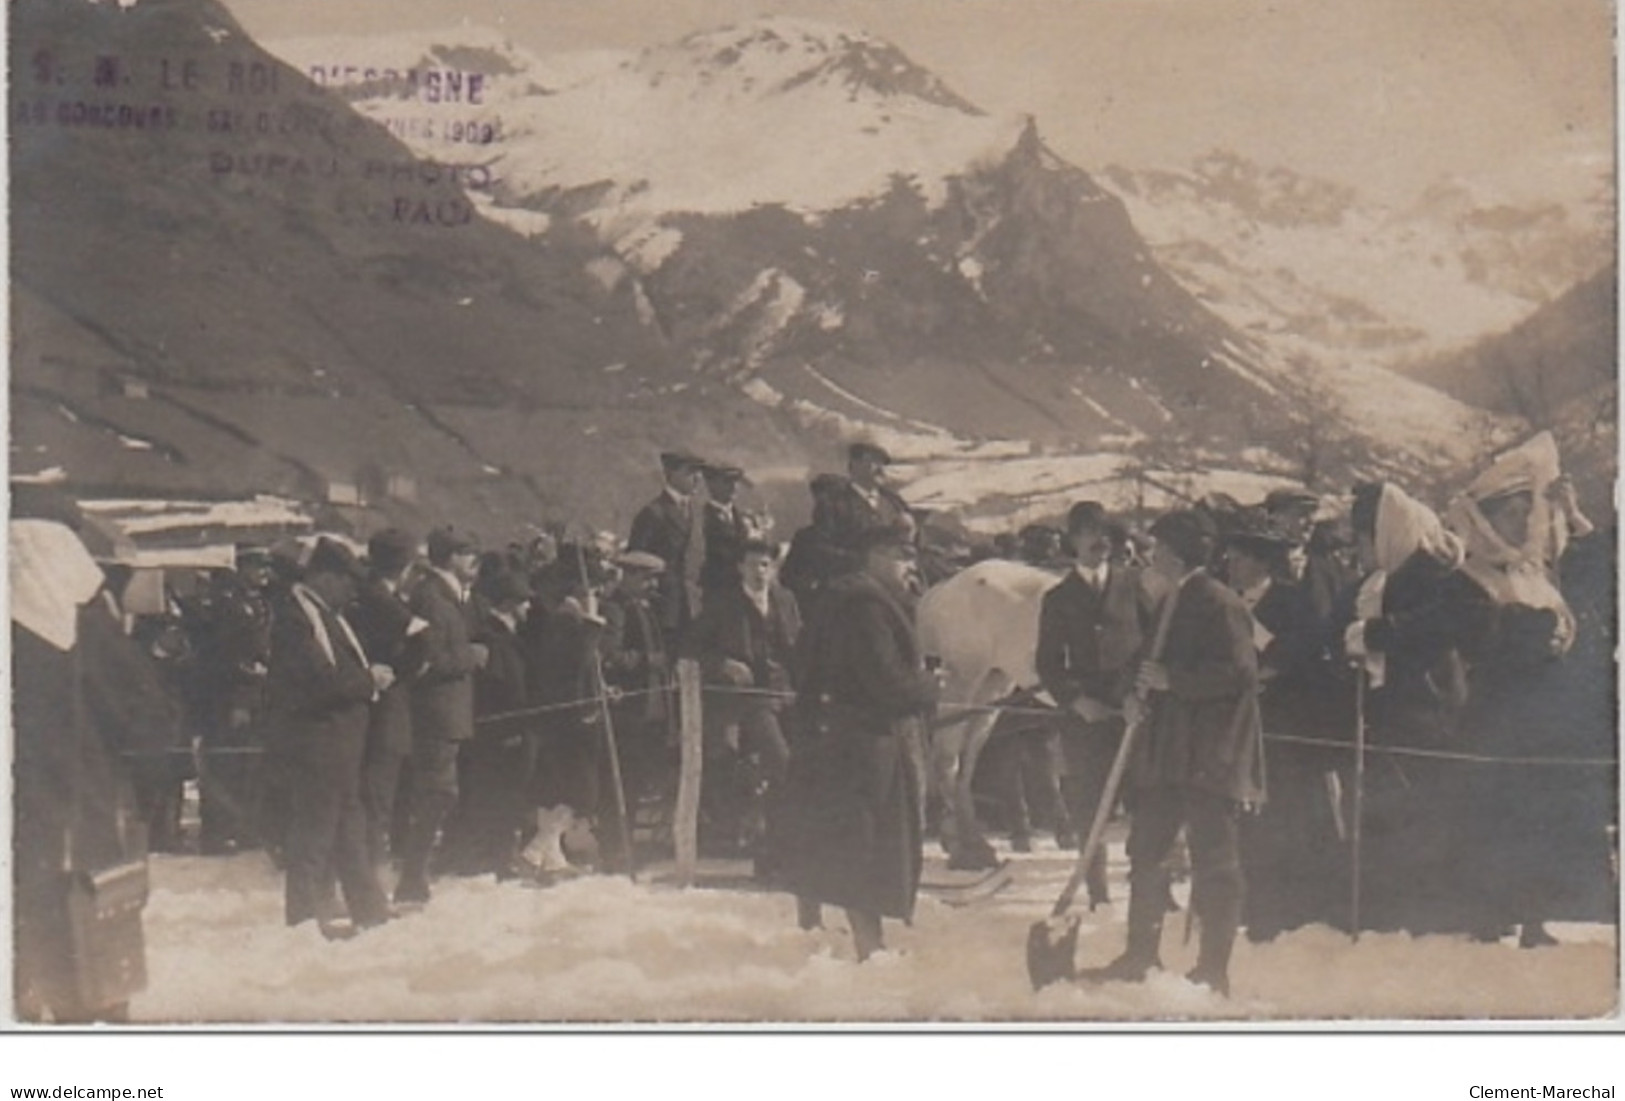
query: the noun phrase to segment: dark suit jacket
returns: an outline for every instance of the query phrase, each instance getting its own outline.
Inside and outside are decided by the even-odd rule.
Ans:
[[[363,586],[356,600],[345,612],[372,661],[390,666],[395,671],[396,681],[382,693],[373,706],[369,736],[369,746],[402,754],[410,753],[412,742],[410,680],[423,662],[422,644],[415,640],[409,640],[406,632],[412,618],[412,612],[404,596],[387,588],[377,578],[370,578]]]
[[[1265,794],[1262,730],[1258,699],[1259,674],[1250,613],[1235,592],[1205,573],[1197,573],[1166,599],[1176,599],[1161,660],[1168,671],[1170,690],[1152,694],[1149,714],[1135,748],[1130,772],[1137,787],[1191,787],[1245,803],[1262,803]]]
[[[736,502],[733,506],[732,517],[727,517],[715,503],[707,502],[703,507],[704,545],[704,560],[699,576],[699,584],[706,593],[730,587],[739,581],[738,565],[742,556],[743,545],[755,531],[755,526],[745,511]]]
[[[530,703],[525,657],[519,637],[515,630],[488,611],[479,625],[478,639],[489,648],[488,662],[474,674],[475,714],[477,718],[522,710]],[[510,719],[480,727],[479,734],[504,737],[523,731],[525,719]]]
[[[862,563],[858,547],[863,533],[876,527],[895,528],[906,531],[912,536],[917,534],[917,524],[905,501],[895,491],[881,486],[878,492],[879,505],[872,505],[848,479],[826,500],[815,507],[812,524],[823,532],[828,543],[840,551],[844,559],[844,572],[857,569]]]
[[[288,721],[280,728],[296,736],[330,738],[365,729],[375,689],[369,668],[346,641],[338,624],[338,614],[330,609],[320,609],[332,656],[319,643],[315,627],[292,592],[274,611],[268,682],[271,707]]]
[[[424,656],[420,674],[414,679],[411,695],[414,738],[420,739],[467,740],[473,736],[473,675],[475,664],[471,643],[472,633],[469,612],[443,578],[431,572],[420,581],[409,598],[413,613],[430,624],[423,634]]]
[[[656,602],[662,625],[671,639],[687,627],[698,607],[698,587],[690,578],[689,547],[701,502],[698,497],[691,497],[686,505],[678,503],[665,491],[638,511],[633,522],[627,544],[628,551],[643,551],[661,557],[667,568],[659,579]]]
[[[1137,660],[1151,629],[1152,609],[1137,571],[1110,565],[1103,595],[1073,572],[1044,595],[1041,607],[1036,665],[1042,685],[1064,709],[1082,694],[1113,707],[1119,706],[1133,684]]]
[[[739,584],[710,595],[694,629],[694,649],[708,680],[722,682],[721,665],[729,659],[751,667],[754,687],[787,690],[793,685],[795,650],[802,626],[796,599],[786,588],[775,583],[769,588],[769,614],[764,617]]]

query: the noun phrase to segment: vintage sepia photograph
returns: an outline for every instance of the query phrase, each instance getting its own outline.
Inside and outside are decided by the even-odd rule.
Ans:
[[[9,185],[9,1029],[501,1027],[1619,1029],[1617,108],[1614,5],[1600,0],[15,0],[7,4]]]

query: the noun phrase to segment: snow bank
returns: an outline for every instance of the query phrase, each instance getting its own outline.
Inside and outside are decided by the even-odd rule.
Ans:
[[[667,884],[595,876],[541,891],[481,880],[441,880],[429,907],[348,942],[327,943],[314,928],[282,926],[280,882],[263,856],[154,858],[155,890],[147,914],[151,986],[132,1006],[137,1019],[151,1022],[910,1022],[1339,1021],[1383,1019],[1582,1019],[1612,1013],[1617,993],[1615,939],[1611,926],[1554,926],[1562,946],[1534,952],[1440,936],[1367,935],[1357,944],[1323,926],[1302,930],[1263,947],[1239,943],[1233,967],[1234,999],[1225,1000],[1178,977],[1194,962],[1175,918],[1164,940],[1166,970],[1143,985],[1057,986],[1035,995],[1027,983],[1024,960],[1025,929],[1045,914],[1071,867],[1072,855],[1048,849],[1015,858],[1015,884],[992,899],[961,909],[924,897],[913,928],[887,923],[891,952],[858,966],[839,911],[826,912],[826,931],[798,931],[790,896],[721,889],[679,890]],[[1106,962],[1122,945],[1121,906],[1084,915],[1079,966]],[[1124,898],[1122,849],[1112,848],[1117,897]]]

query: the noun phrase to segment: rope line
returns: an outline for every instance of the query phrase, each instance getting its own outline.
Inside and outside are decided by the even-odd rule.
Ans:
[[[1551,757],[1504,757],[1416,747],[1367,745],[1367,753],[1479,764],[1509,765],[1527,767],[1616,768],[1620,762],[1615,758]],[[649,696],[677,694],[676,684],[659,687],[607,693],[477,717],[475,726],[492,725],[513,720],[567,711],[607,702],[611,704]],[[1058,708],[1007,704],[956,704],[947,719],[939,717],[937,725],[975,714],[1009,714],[1056,719],[1067,713]],[[178,747],[152,750],[129,750],[120,754],[126,757],[175,756],[260,755],[267,751],[262,747],[199,747],[195,749]],[[752,697],[790,701],[796,698],[794,691],[712,684],[702,686],[706,694]],[[1267,742],[1321,747],[1353,752],[1353,742],[1294,735],[1265,733]]]

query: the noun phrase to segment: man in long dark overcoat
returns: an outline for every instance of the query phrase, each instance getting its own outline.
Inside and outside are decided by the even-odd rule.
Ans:
[[[1214,546],[1211,523],[1194,512],[1174,512],[1154,523],[1152,568],[1170,583],[1155,633],[1164,636],[1160,649],[1155,640],[1135,680],[1138,695],[1149,709],[1130,758],[1130,893],[1127,949],[1117,960],[1080,976],[1091,981],[1142,981],[1152,968],[1160,967],[1160,944],[1169,880],[1166,862],[1182,826],[1187,832],[1193,867],[1193,909],[1201,927],[1198,962],[1187,978],[1227,995],[1229,961],[1244,902],[1239,837],[1241,814],[1264,800],[1263,745],[1258,700],[1258,668],[1251,618],[1241,599],[1205,570]]]
[[[862,571],[832,583],[803,637],[800,659],[801,732],[793,752],[786,812],[787,878],[801,905],[804,926],[817,920],[808,910],[824,903],[845,907],[860,961],[883,948],[882,917],[911,920],[922,868],[922,847],[920,719],[936,702],[940,683],[923,662],[914,628],[909,585],[915,551],[906,534],[894,529],[874,528],[865,536]]]
[[[285,917],[290,926],[315,918],[329,937],[340,929],[332,885],[334,878],[342,888],[353,930],[383,923],[391,915],[366,851],[366,817],[361,802],[361,775],[371,703],[394,676],[386,666],[372,664],[341,610],[352,601],[365,572],[354,555],[343,545],[325,538],[316,545],[302,581],[295,584],[274,616],[268,682],[271,705],[278,714],[278,729],[287,742],[291,773],[292,810],[286,848]]]

